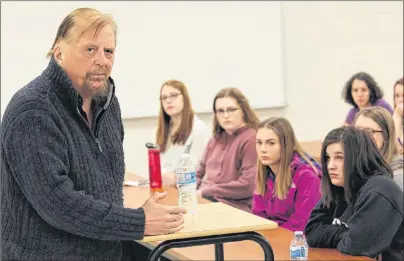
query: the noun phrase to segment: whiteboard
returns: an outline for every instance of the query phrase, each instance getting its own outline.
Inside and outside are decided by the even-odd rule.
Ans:
[[[120,102],[123,118],[145,117],[158,115],[160,102],[159,95],[161,85],[165,80],[174,79],[182,81],[188,86],[193,107],[198,112],[211,112],[213,99],[216,93],[223,87],[237,87],[245,94],[253,108],[268,108],[285,106],[286,102],[284,82],[282,9],[281,2],[262,1],[258,2],[240,1],[218,2],[183,1],[173,2],[103,2],[99,1],[91,2],[2,2],[1,21],[1,95],[1,106],[2,114],[13,94],[37,76],[46,68],[48,61],[45,57],[54,40],[58,27],[66,15],[73,10],[80,7],[92,7],[104,12],[112,14],[118,26],[117,48],[112,76],[116,83],[116,94]]]

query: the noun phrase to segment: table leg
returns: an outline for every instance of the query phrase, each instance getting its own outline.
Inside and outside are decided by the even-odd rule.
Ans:
[[[248,239],[254,241],[260,245],[264,252],[264,260],[267,261],[274,261],[274,254],[272,248],[267,240],[260,234],[255,232],[251,232]]]
[[[215,244],[215,260],[218,261],[224,261],[224,255],[223,244],[221,243],[217,244]]]
[[[223,243],[242,241],[246,240],[250,240],[255,242],[259,244],[263,250],[265,258],[263,259],[266,261],[274,261],[274,256],[272,248],[269,243],[261,234],[254,232],[242,232],[244,233],[227,234],[221,235],[217,235],[202,237],[189,238],[170,240],[164,241],[154,248],[151,252],[149,256],[149,261],[158,261],[159,259],[164,253],[172,248],[178,248],[215,244],[215,254],[216,260],[224,260],[224,256]]]

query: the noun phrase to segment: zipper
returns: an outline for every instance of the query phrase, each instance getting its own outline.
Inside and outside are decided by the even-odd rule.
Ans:
[[[95,141],[100,152],[103,153],[102,147],[98,139],[99,122],[101,121],[102,117],[104,114],[105,110],[104,108],[97,113],[94,123],[94,127],[92,128],[95,130],[92,130],[87,120],[82,116],[78,107],[77,105],[76,110],[77,112],[82,121],[86,124],[87,127],[90,132],[92,137]],[[78,93],[76,96],[76,97],[78,101]],[[101,112],[102,113],[101,118],[100,116]],[[100,118],[101,119],[97,119],[99,116]]]
[[[103,153],[101,145],[98,139],[94,134],[90,127],[90,126],[87,121],[81,114],[78,107],[77,106],[77,110],[76,108],[78,114],[80,118],[86,125],[91,134],[92,138],[94,139],[97,144],[98,148],[102,154],[102,151]]]
[[[101,109],[103,110],[99,113],[98,113],[97,117],[99,117],[99,119],[96,118],[94,125],[94,133],[96,140],[97,143],[100,151],[102,153],[103,151],[100,143],[98,139],[99,126],[102,119],[105,114],[105,109]],[[101,113],[102,111],[102,115]]]
[[[97,140],[99,131],[99,126],[105,114],[105,110],[107,109],[103,108],[102,110],[97,113],[94,123],[94,134]]]
[[[101,145],[98,139],[96,137],[96,142],[101,153],[103,152]]]
[[[91,134],[91,135],[95,140],[97,144],[98,148],[101,153],[103,152],[102,147],[98,139],[99,127],[100,124],[105,114],[105,112],[110,105],[110,102],[108,102],[107,106],[105,106],[100,110],[97,113],[94,118],[94,123],[93,128],[91,128],[88,122],[81,114],[79,110],[78,105],[76,108],[80,118],[84,121]],[[77,101],[79,99],[79,95],[77,94],[76,93],[76,97]]]

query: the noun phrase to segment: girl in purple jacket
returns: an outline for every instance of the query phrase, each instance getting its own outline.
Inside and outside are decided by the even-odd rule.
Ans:
[[[353,75],[347,82],[343,90],[343,97],[346,103],[350,104],[353,106],[348,113],[346,117],[344,125],[351,125],[356,116],[359,111],[365,108],[378,106],[387,109],[393,115],[393,110],[391,106],[383,98],[383,92],[382,90],[372,76],[365,72],[360,72]]]
[[[298,143],[291,125],[285,118],[274,117],[264,121],[259,125],[256,137],[256,147],[258,158],[258,164],[257,187],[253,199],[252,213],[259,216],[275,221],[280,226],[293,231],[303,231],[312,210],[321,197],[320,189],[321,171],[321,167],[317,162],[304,152]]]

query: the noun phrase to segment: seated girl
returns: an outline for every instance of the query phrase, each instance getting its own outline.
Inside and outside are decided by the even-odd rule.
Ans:
[[[374,106],[378,106],[382,107],[386,109],[392,114],[393,110],[389,104],[383,99],[383,92],[371,75],[364,72],[360,72],[352,76],[345,85],[343,92],[343,97],[346,103],[351,104],[353,107],[349,112],[346,117],[344,125],[351,125],[357,113],[361,110],[365,108]]]
[[[379,107],[371,107],[363,110],[358,113],[356,118],[353,123],[355,127],[357,127],[367,131],[373,138],[376,144],[376,145],[385,161],[389,164],[393,171],[393,178],[399,186],[403,189],[403,175],[404,161],[403,156],[398,154],[396,144],[397,139],[396,137],[393,119],[389,112],[383,108]]]
[[[156,131],[156,144],[160,147],[161,153],[161,158],[163,182],[166,186],[175,184],[175,168],[179,161],[182,153],[189,152],[191,159],[194,164],[198,165],[210,136],[208,128],[203,121],[199,119],[193,111],[189,95],[185,84],[180,81],[172,80],[163,83],[160,92],[160,111],[158,121],[158,127]]]
[[[385,261],[404,261],[404,249],[403,192],[395,182],[391,179],[392,171],[379,152],[371,136],[366,131],[350,126],[332,130],[326,137],[323,143],[321,158],[323,176],[321,186],[323,197],[312,212],[305,230],[307,241],[310,247],[327,248],[335,248],[343,253],[351,255],[365,256]]]
[[[403,109],[404,99],[404,93],[403,78],[401,78],[395,83],[394,88],[394,110],[393,119],[394,121],[397,138],[397,149],[399,154],[403,155],[404,153],[403,139],[404,133],[404,118],[403,114],[404,107]]]
[[[213,201],[219,201],[245,211],[250,212],[255,183],[256,167],[257,158],[255,148],[255,141],[256,129],[260,121],[250,106],[248,101],[244,95],[236,88],[227,88],[221,90],[214,99],[213,104],[214,117],[213,124],[213,136],[208,144],[200,165],[197,171],[197,193],[203,197]]]
[[[259,159],[258,163],[257,190],[254,195],[252,213],[277,222],[280,226],[293,231],[303,231],[312,210],[321,197],[320,189],[321,171],[320,165],[308,155],[304,153],[296,138],[292,127],[287,119],[281,118],[271,118],[262,122],[259,126],[256,137],[256,146],[257,154]]]

